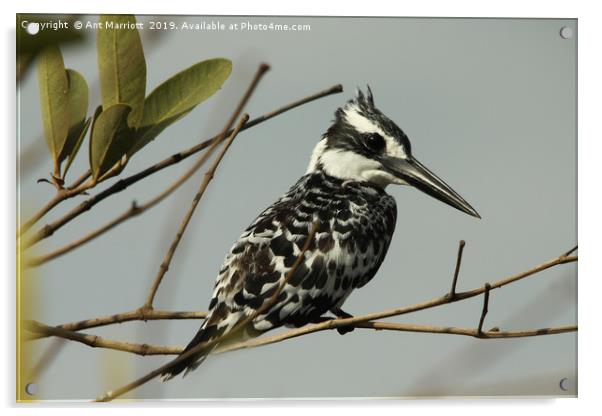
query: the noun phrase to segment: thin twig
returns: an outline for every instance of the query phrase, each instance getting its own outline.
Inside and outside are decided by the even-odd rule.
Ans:
[[[247,114],[243,114],[238,124],[225,143],[221,151],[216,158],[213,164],[204,175],[204,178],[180,226],[172,243],[161,264],[145,303],[142,309],[152,309],[154,298],[161,283],[163,278],[168,270],[172,259],[184,233],[208,185],[212,179],[219,164],[232,143],[238,134],[243,125],[248,121],[249,117]],[[214,148],[220,144],[220,141],[215,141],[211,147]],[[225,132],[229,131],[229,126],[226,126]]]
[[[221,336],[206,342],[199,343],[194,347],[180,355],[173,360],[148,373],[144,376],[124,386],[113,391],[109,391],[95,401],[108,402],[132,390],[166,372],[182,362],[187,360],[202,351],[210,347],[220,343],[232,337],[247,327],[248,324],[273,304],[289,279],[293,276],[300,264],[313,241],[317,228],[314,224],[302,249],[280,285],[272,297],[265,302],[250,316],[234,326],[230,331]]]
[[[32,367],[27,374],[30,380],[37,380],[46,370],[50,365],[56,358],[65,344],[65,339],[61,337],[57,337],[52,343],[44,352],[38,360]]]
[[[97,237],[109,231],[121,223],[128,219],[138,215],[143,208],[148,208],[144,206],[138,206],[135,201],[134,201],[128,210],[119,216],[105,224],[99,228],[72,242],[49,253],[35,257],[29,258],[24,265],[26,267],[35,267],[57,258],[83,245]]]
[[[95,185],[91,182],[79,183],[79,178],[76,186],[71,186],[71,187],[58,190],[54,197],[43,206],[39,211],[34,214],[28,220],[24,222],[18,230],[17,237],[19,238],[41,219],[43,216],[60,203],[66,200],[81,194]]]
[[[577,245],[575,246],[571,249],[563,254],[565,255],[563,256],[568,256],[575,252],[576,250],[577,252],[578,247]]]
[[[25,326],[29,331],[38,334],[43,334],[46,336],[54,336],[82,343],[91,347],[98,348],[104,348],[133,353],[141,355],[172,354],[176,354],[183,349],[180,347],[163,347],[151,346],[147,344],[140,344],[109,340],[103,338],[99,336],[86,334],[67,330],[59,327],[48,326],[36,321],[28,321]]]
[[[85,172],[69,186],[65,189],[72,190],[78,187],[86,181],[92,174],[91,169],[90,171],[89,169]]]
[[[136,321],[169,320],[203,319],[207,316],[207,312],[187,311],[173,311],[151,310],[147,310],[139,308],[131,311],[99,317],[73,322],[56,326],[55,327],[71,331],[76,331],[127,322]],[[48,335],[40,334],[32,338],[42,338]]]
[[[475,328],[448,327],[382,322],[377,322],[368,321],[351,325],[355,328],[409,332],[461,335],[482,339],[501,339],[539,336],[575,332],[579,329],[576,325],[513,331],[484,331],[479,334]],[[251,340],[232,344],[215,352],[218,354],[230,352],[237,350],[259,347],[284,341],[314,332],[315,331],[307,332],[302,330],[308,327],[306,327],[284,332],[273,336],[256,338]],[[332,321],[339,321],[343,318],[339,318]]]
[[[491,287],[489,283],[486,283],[484,287],[485,292],[484,293],[484,297],[483,306],[478,326],[477,330],[477,334],[479,334],[479,335],[483,333],[482,329],[485,318],[488,312],[489,296]]]
[[[212,145],[221,142],[243,110],[264,74],[269,70],[270,66],[264,63],[259,66],[250,84],[227,123],[227,128],[222,132],[208,149],[195,162],[187,171],[167,188],[146,203],[139,205],[134,201],[131,205],[129,209],[117,217],[97,229],[74,241],[47,254],[32,258],[24,265],[27,267],[33,267],[38,266],[63,255],[79,247],[110,230],[129,219],[139,215],[152,208],[170,195],[191,177],[209,159],[216,147]]]
[[[456,288],[462,259],[463,251],[465,246],[465,242],[464,240],[460,240],[458,249],[457,258],[452,284],[450,291],[449,296],[451,299],[455,298],[456,294]]]
[[[175,154],[135,174],[117,181],[111,186],[97,194],[89,198],[52,223],[48,223],[39,230],[28,240],[22,246],[27,249],[40,241],[51,236],[59,229],[106,198],[116,193],[123,191],[131,185],[161,170],[178,163],[184,159],[204,149],[213,143],[220,136],[215,136],[184,151]],[[337,85],[282,107],[248,122],[242,130],[250,128],[292,109],[307,103],[329,95],[342,92],[342,86],[338,83]]]

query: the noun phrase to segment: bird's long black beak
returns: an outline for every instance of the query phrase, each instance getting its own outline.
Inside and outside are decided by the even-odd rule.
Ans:
[[[457,209],[477,218],[481,218],[474,208],[459,195],[454,190],[418,161],[411,156],[406,159],[402,159],[393,157],[386,157],[382,161],[385,168],[392,174],[425,193]]]

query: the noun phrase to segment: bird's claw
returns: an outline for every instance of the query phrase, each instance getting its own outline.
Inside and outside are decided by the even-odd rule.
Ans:
[[[354,326],[348,325],[347,326],[343,326],[335,328],[340,335],[344,335],[355,330]]]

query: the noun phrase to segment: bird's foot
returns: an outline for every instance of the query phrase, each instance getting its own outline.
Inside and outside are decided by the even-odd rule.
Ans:
[[[351,318],[354,316],[344,311],[339,308],[334,308],[329,311],[332,313],[338,318]],[[347,325],[345,326],[337,327],[336,329],[337,331],[340,335],[344,335],[350,332],[354,331],[355,327],[351,325]]]
[[[343,326],[335,328],[340,335],[344,335],[355,330],[355,327],[354,327],[350,325],[346,325],[348,326]]]

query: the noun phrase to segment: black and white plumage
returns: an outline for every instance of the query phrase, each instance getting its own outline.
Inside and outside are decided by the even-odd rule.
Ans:
[[[324,315],[330,312],[337,316],[350,316],[340,309],[353,290],[362,287],[372,279],[385,258],[395,228],[397,212],[395,200],[384,191],[388,184],[411,185],[473,216],[478,216],[475,210],[448,186],[413,158],[409,139],[400,128],[376,108],[369,87],[366,96],[359,89],[356,97],[337,110],[334,122],[314,149],[308,170],[289,191],[268,208],[247,228],[228,253],[218,275],[210,303],[208,316],[186,350],[225,334],[252,314],[272,297],[299,256],[314,223],[319,224],[316,233],[302,261],[270,308],[253,320],[243,332],[244,338],[257,336],[271,329],[286,325],[297,327],[327,319]],[[174,367],[162,376],[167,380],[183,371],[196,368],[212,350],[221,345],[215,345]]]

